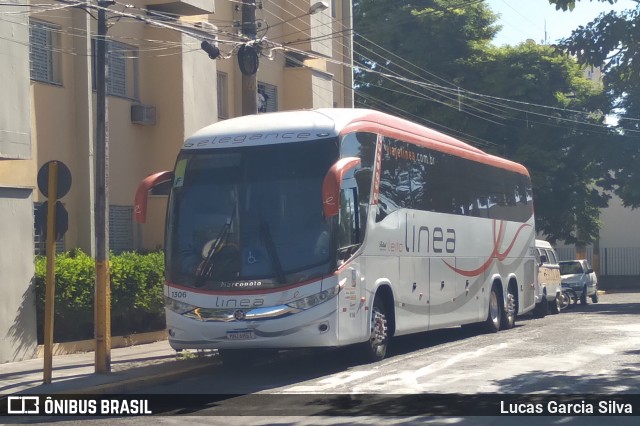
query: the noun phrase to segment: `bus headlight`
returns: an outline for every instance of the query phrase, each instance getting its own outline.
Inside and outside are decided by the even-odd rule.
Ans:
[[[298,299],[294,301],[287,304],[287,306],[300,310],[306,310],[325,302],[333,298],[338,294],[340,290],[340,286],[336,285],[336,286],[330,289],[322,291],[313,295]]]
[[[193,311],[199,307],[197,307],[171,298],[165,297],[165,307],[168,309],[181,315]]]

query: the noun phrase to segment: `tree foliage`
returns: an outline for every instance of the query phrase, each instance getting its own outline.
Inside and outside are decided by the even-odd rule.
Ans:
[[[605,73],[604,80],[605,89],[614,101],[613,109],[623,114],[618,123],[619,138],[613,142],[615,148],[606,150],[604,159],[610,171],[600,182],[605,188],[610,189],[621,197],[625,205],[635,208],[640,207],[640,120],[636,119],[640,116],[640,4],[634,9],[621,12],[612,12],[602,14],[593,21],[579,27],[572,32],[571,36],[561,41],[560,46],[571,54],[576,56],[580,63],[601,67]],[[557,9],[570,10],[580,6],[579,0],[550,0],[550,4],[555,4]],[[616,0],[598,0],[613,4]]]
[[[475,144],[480,144],[486,150],[522,163],[528,168],[532,176],[538,230],[547,234],[550,240],[560,239],[570,242],[588,243],[598,235],[598,209],[606,205],[608,196],[594,186],[607,177],[602,143],[613,136],[603,125],[604,113],[609,110],[610,99],[599,87],[586,79],[583,70],[573,58],[551,46],[542,46],[529,42],[514,46],[495,47],[489,43],[497,31],[496,16],[483,2],[461,2],[457,0],[409,1],[375,0],[358,0],[354,8],[355,39],[356,63],[375,72],[356,72],[357,101],[359,105],[379,109],[427,124]],[[417,84],[389,75],[393,74],[422,82]]]

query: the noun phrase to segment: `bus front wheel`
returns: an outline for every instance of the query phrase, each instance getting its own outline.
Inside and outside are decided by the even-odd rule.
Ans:
[[[367,361],[372,362],[376,362],[385,358],[389,339],[388,323],[385,305],[382,299],[377,295],[374,301],[371,317],[370,334],[369,341],[365,343],[365,356]]]

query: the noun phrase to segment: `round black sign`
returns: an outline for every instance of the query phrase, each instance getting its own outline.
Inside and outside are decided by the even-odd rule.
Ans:
[[[70,170],[62,161],[52,160],[43,165],[38,172],[37,179],[38,188],[45,197],[49,197],[48,190],[49,172],[50,164],[54,162],[57,163],[57,172],[58,170],[56,198],[57,199],[64,197],[68,192],[70,188],[72,180]]]

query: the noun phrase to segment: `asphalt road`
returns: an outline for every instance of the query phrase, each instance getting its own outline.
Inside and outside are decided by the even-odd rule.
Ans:
[[[458,415],[469,407],[469,414],[484,413],[483,408],[495,409],[501,396],[536,394],[546,404],[557,395],[593,395],[577,408],[590,404],[597,409],[599,403],[623,394],[640,394],[640,293],[614,293],[601,296],[599,304],[575,305],[558,314],[539,319],[528,316],[519,318],[514,329],[493,334],[476,334],[460,328],[455,328],[397,338],[393,342],[386,360],[373,364],[360,364],[348,350],[286,352],[251,367],[232,370],[223,366],[206,376],[187,378],[177,382],[142,390],[140,394],[192,394],[193,407],[179,410],[168,410],[169,413],[223,416],[236,414],[253,415],[260,421],[286,415],[302,415],[379,416],[417,416],[423,421],[434,416]],[[515,397],[515,403],[527,403],[532,399]],[[243,394],[238,397],[229,398],[220,394]],[[494,424],[486,416],[482,423]],[[616,417],[613,422],[630,420]],[[495,418],[495,424],[502,424],[501,418]],[[351,395],[345,403],[345,394]]]
[[[598,304],[576,305],[558,314],[539,319],[519,317],[514,329],[493,334],[475,334],[459,327],[393,339],[387,359],[375,364],[360,364],[348,350],[294,351],[281,353],[275,358],[265,358],[256,365],[233,370],[220,364],[208,374],[139,390],[136,395],[159,398],[167,403],[162,417],[154,417],[154,424],[171,424],[192,421],[209,424],[288,425],[328,424],[484,424],[497,425],[518,423],[529,424],[636,424],[640,408],[640,398],[633,405],[634,417],[575,417],[558,411],[554,417],[519,417],[493,414],[498,409],[512,410],[515,404],[559,402],[575,402],[578,409],[590,404],[597,409],[599,401],[623,401],[616,398],[624,394],[640,394],[640,293],[603,294]],[[115,423],[147,424],[150,418],[84,419],[95,426]],[[478,414],[491,414],[483,417],[470,417]],[[60,424],[74,423],[68,418]],[[213,355],[211,363],[220,362]]]

